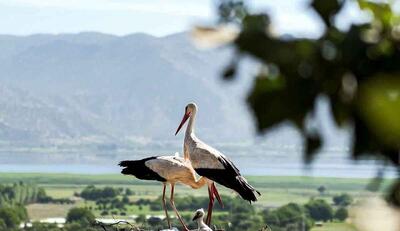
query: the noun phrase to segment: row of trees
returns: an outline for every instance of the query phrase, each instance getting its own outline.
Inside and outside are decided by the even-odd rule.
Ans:
[[[120,188],[109,187],[109,186],[101,188],[98,188],[93,185],[90,185],[83,189],[81,193],[75,193],[75,196],[81,197],[86,200],[96,201],[102,199],[115,198],[119,196],[127,196],[134,195],[134,193],[131,189],[127,188],[126,189],[119,187]]]
[[[64,198],[55,199],[47,195],[44,189],[34,184],[20,182],[9,185],[0,185],[0,206],[5,206],[24,205],[34,203],[58,203],[62,204],[67,203],[74,203],[70,199]]]
[[[33,184],[29,184],[21,182],[17,183],[15,183],[11,185],[0,185],[0,205],[3,206],[9,206],[17,204],[25,204],[37,202],[39,200],[44,196],[44,190],[40,188]]]
[[[95,201],[99,199],[108,198],[114,198],[120,195],[120,190],[117,189],[112,187],[97,188],[93,185],[89,185],[91,186],[87,186],[80,194],[76,194],[76,195],[81,197],[86,200],[90,200]]]

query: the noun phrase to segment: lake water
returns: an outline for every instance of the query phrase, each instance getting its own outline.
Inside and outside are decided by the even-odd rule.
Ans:
[[[337,177],[346,177],[369,178],[376,176],[378,169],[383,167],[383,163],[378,161],[365,160],[356,162],[347,158],[346,151],[325,151],[319,155],[319,158],[315,160],[311,166],[304,166],[302,159],[301,152],[294,150],[278,150],[274,149],[248,153],[242,150],[234,151],[230,150],[228,155],[241,171],[245,175],[295,176],[314,176]],[[57,173],[102,174],[117,174],[121,171],[117,165],[119,161],[127,159],[139,159],[150,155],[144,153],[133,155],[128,152],[120,153],[58,153],[18,153],[0,152],[0,172],[34,172]],[[396,170],[392,167],[386,167],[385,177],[396,177]],[[152,152],[155,153],[173,153],[165,151],[163,152]],[[152,153],[147,150],[145,153]]]

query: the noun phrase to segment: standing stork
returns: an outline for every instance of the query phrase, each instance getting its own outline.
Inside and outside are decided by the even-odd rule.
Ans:
[[[166,206],[165,196],[166,186],[169,182],[171,188],[170,203],[183,227],[185,231],[189,231],[176,208],[174,202],[174,190],[175,184],[179,182],[189,186],[195,189],[201,188],[203,186],[207,183],[207,179],[201,176],[197,181],[195,172],[189,161],[177,156],[155,156],[139,160],[127,160],[119,162],[119,166],[124,167],[121,172],[123,175],[132,175],[139,179],[159,181],[163,183],[163,192],[162,201],[169,228],[171,230],[171,225]]]
[[[197,138],[194,131],[196,115],[198,109],[196,103],[189,103],[185,108],[185,113],[180,124],[177,129],[175,135],[176,135],[189,118],[189,122],[186,129],[184,141],[184,159],[189,159],[193,167],[198,174],[209,179],[208,183],[209,199],[210,199],[207,213],[206,224],[210,225],[211,221],[213,202],[214,204],[214,194],[221,203],[214,181],[237,192],[243,199],[249,201],[250,203],[257,200],[256,194],[261,195],[255,188],[251,186],[243,176],[241,176],[239,169],[227,157],[217,150],[209,146]]]

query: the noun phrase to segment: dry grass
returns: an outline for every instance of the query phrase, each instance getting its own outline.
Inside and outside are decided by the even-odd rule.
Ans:
[[[49,204],[31,204],[27,206],[27,208],[28,214],[30,219],[37,220],[50,217],[66,217],[68,210],[77,205],[70,204],[72,205]]]

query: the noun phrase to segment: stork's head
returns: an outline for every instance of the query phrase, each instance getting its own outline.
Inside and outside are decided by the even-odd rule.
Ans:
[[[192,220],[194,221],[196,220],[203,219],[203,218],[205,214],[204,209],[202,208],[200,209],[199,209],[196,211],[194,216]]]
[[[182,126],[184,125],[188,118],[189,118],[194,115],[197,111],[197,105],[193,102],[192,102],[188,104],[187,105],[185,108],[185,113],[179,126],[176,131],[175,135],[179,132]]]

